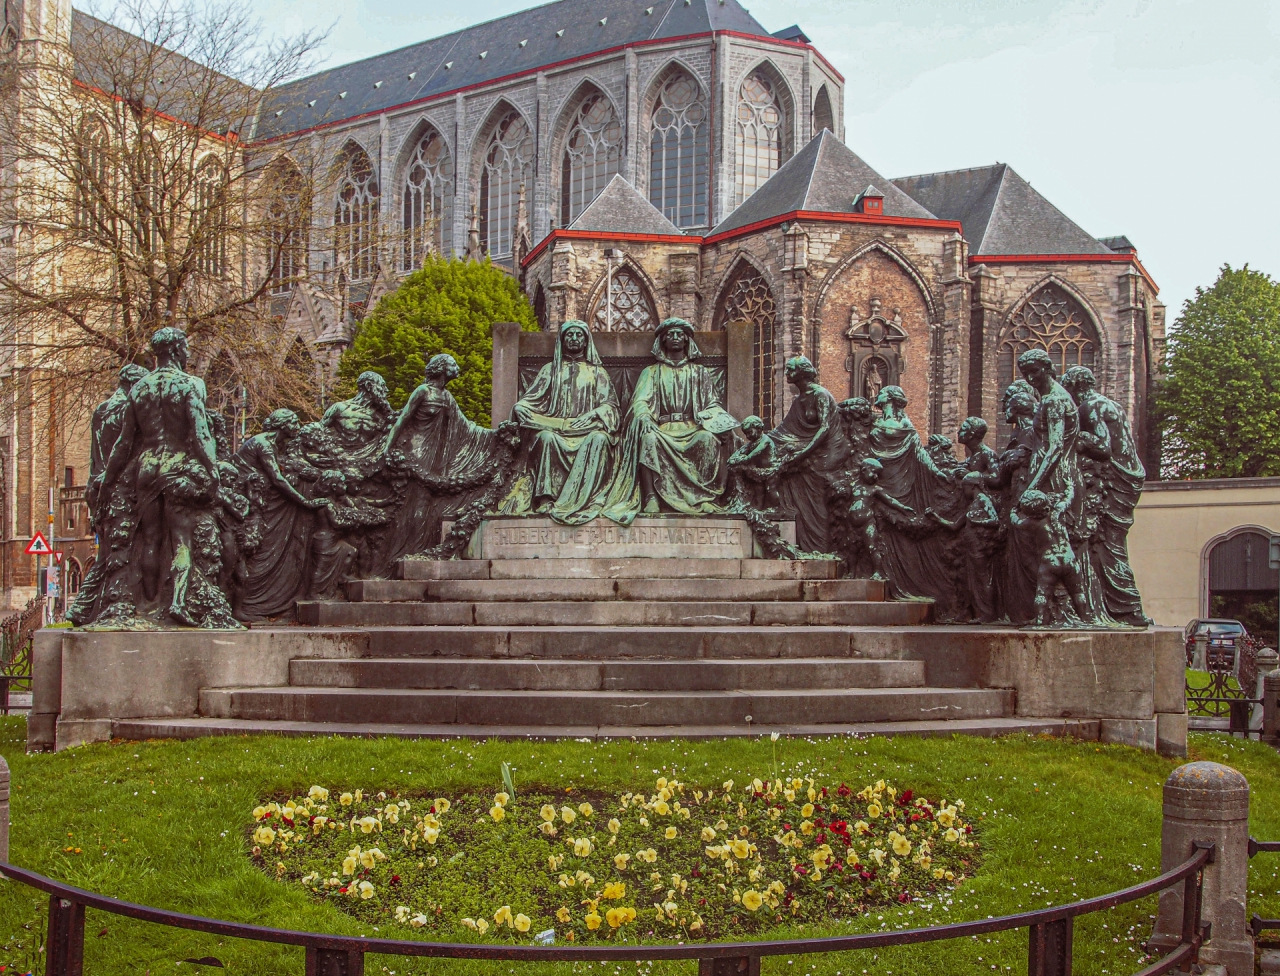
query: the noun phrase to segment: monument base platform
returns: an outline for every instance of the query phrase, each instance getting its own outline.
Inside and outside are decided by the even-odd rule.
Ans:
[[[1179,630],[1048,632],[996,627],[928,626],[929,604],[886,601],[879,581],[833,579],[822,561],[627,559],[403,561],[400,580],[359,580],[348,585],[350,600],[299,604],[300,626],[224,632],[194,630],[140,633],[43,630],[36,633],[34,698],[28,746],[47,750],[109,739],[246,733],[600,738],[784,734],[1064,734],[1184,755],[1186,742],[1182,639]],[[695,562],[722,568],[722,575],[689,578],[679,568]]]
[[[745,519],[740,516],[640,516],[628,527],[602,517],[578,526],[560,524],[545,516],[521,517],[496,517],[482,521],[465,552],[465,560],[660,558],[664,559],[751,559],[765,556]],[[782,540],[794,545],[797,539],[794,520],[777,522]],[[445,521],[441,529],[447,534],[453,522]]]

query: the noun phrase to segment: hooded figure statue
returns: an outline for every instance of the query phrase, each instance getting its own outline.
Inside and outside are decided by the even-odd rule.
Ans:
[[[526,469],[501,510],[512,513],[532,511],[566,524],[583,524],[599,515],[609,483],[613,450],[617,444],[620,413],[617,395],[596,348],[587,324],[575,319],[562,324],[550,363],[542,367],[533,382],[513,408],[513,419],[532,436]]]
[[[722,500],[727,470],[721,436],[739,425],[724,408],[711,371],[698,362],[702,355],[693,339],[693,326],[685,320],[674,318],[665,320],[656,331],[652,354],[657,361],[641,372],[632,395],[625,424],[618,465],[604,515],[623,524],[630,524],[638,513],[657,514],[664,509],[688,515],[719,514],[726,510]]]

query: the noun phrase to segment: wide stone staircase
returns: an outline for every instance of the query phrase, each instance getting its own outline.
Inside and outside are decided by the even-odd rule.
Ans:
[[[931,681],[925,657],[911,652],[931,641],[930,603],[888,601],[879,581],[837,579],[835,562],[814,560],[616,558],[401,561],[397,579],[348,582],[347,601],[303,602],[297,608],[298,624],[318,632],[359,631],[355,650],[340,656],[298,656],[289,661],[287,685],[202,688],[198,718],[117,720],[113,734],[130,738],[266,731],[297,734],[355,734],[442,737],[465,735],[579,737],[854,733],[995,734],[1019,730],[1097,737],[1096,721],[1016,718],[1014,690]]]

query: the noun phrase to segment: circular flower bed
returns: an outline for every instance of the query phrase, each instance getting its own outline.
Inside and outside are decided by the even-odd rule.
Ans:
[[[979,846],[963,817],[964,801],[930,800],[879,782],[856,792],[845,785],[826,787],[809,778],[696,788],[660,777],[650,793],[607,794],[575,788],[433,798],[357,791],[338,793],[315,785],[304,798],[268,803],[253,810],[252,853],[264,869],[375,925],[399,925],[437,938],[586,943],[625,938],[730,939],[764,930],[784,921],[823,921],[856,915],[875,905],[908,902],[950,887],[971,872]]]

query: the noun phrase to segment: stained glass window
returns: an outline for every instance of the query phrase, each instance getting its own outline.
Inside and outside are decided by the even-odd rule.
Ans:
[[[195,202],[192,231],[197,234],[198,270],[203,274],[220,277],[226,271],[227,223],[226,198],[227,177],[225,168],[219,159],[211,155],[203,160],[197,169],[195,185]]]
[[[707,225],[708,144],[708,127],[706,103],[695,80],[684,71],[675,71],[663,82],[653,109],[650,142],[650,168],[649,201],[679,228]]]
[[[512,109],[499,120],[491,136],[482,167],[479,210],[481,238],[488,253],[496,258],[512,254],[513,231],[517,216],[520,188],[522,184],[532,185],[533,165],[535,150],[532,132],[522,116]]]
[[[611,288],[601,288],[590,319],[592,329],[596,331],[629,332],[642,332],[651,331],[657,326],[657,317],[646,288],[640,278],[626,267],[614,270]],[[611,302],[606,299],[611,295]]]
[[[736,113],[735,192],[735,206],[740,205],[773,175],[781,165],[783,148],[783,112],[773,84],[762,72],[756,71],[749,75],[742,84]]]
[[[578,108],[566,137],[561,176],[561,226],[568,226],[596,197],[619,170],[622,156],[622,126],[612,105],[606,97],[598,92],[586,97]]]
[[[306,269],[310,216],[309,194],[301,173],[293,163],[283,159],[269,171],[268,240],[266,259],[272,292],[278,294],[289,291],[295,281]]]
[[[428,251],[443,253],[452,243],[452,213],[454,197],[454,164],[446,143],[437,130],[429,128],[418,142],[407,166],[403,190],[402,221],[404,236],[402,252],[402,268],[408,272],[420,267]]]
[[[338,192],[334,220],[335,261],[345,265],[348,278],[358,281],[372,277],[377,265],[376,246],[379,188],[375,172],[368,155],[359,147],[352,143],[344,152],[339,164]]]
[[[730,322],[750,322],[753,327],[753,396],[755,413],[765,422],[766,428],[772,428],[775,422],[774,397],[776,303],[768,284],[758,270],[745,264],[726,288],[716,320],[716,327],[721,330]]]

